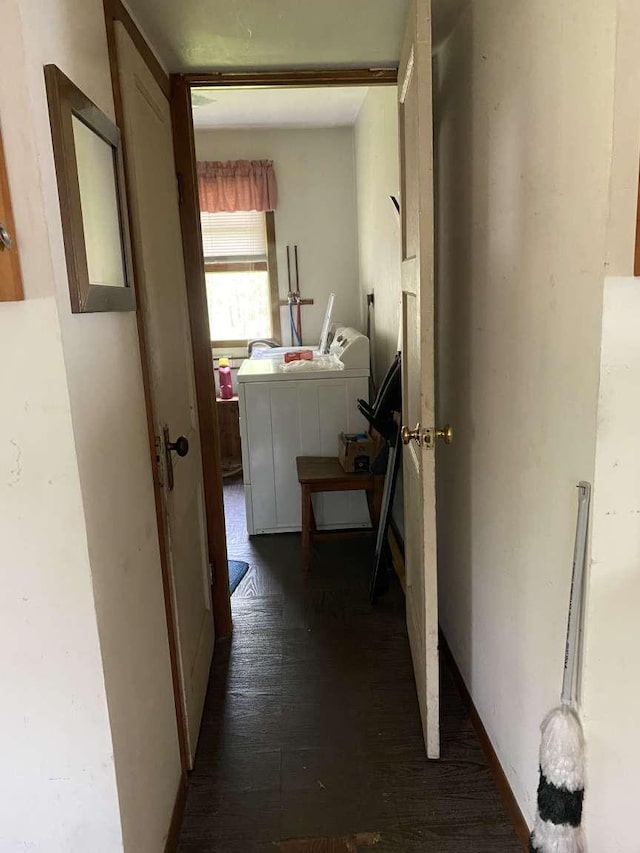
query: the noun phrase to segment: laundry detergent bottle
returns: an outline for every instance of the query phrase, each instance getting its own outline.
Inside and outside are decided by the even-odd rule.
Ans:
[[[223,357],[219,359],[219,366],[218,370],[220,389],[220,397],[223,399],[230,399],[234,396],[232,378],[232,374],[228,358]]]

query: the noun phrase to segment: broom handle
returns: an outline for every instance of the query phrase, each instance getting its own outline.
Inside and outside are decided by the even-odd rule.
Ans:
[[[565,657],[561,701],[563,706],[570,706],[576,702],[576,667],[580,643],[583,603],[583,588],[589,509],[591,487],[588,482],[582,481],[578,484],[579,494],[570,601],[565,650]]]

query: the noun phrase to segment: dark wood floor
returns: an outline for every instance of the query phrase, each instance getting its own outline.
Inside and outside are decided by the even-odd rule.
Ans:
[[[240,486],[236,482],[226,494],[230,557],[247,560],[252,567],[233,596],[234,640],[217,646],[194,770],[191,777],[179,851],[183,853],[254,853],[277,850],[284,839],[332,838],[372,832],[375,853],[494,853],[522,851],[496,790],[486,760],[448,671],[441,673],[442,761],[429,763],[425,757],[405,624],[402,592],[395,583],[377,607],[369,606],[366,592],[372,546],[365,541],[325,543],[318,549],[312,574],[302,577],[298,535],[247,538],[244,534]],[[295,849],[355,849],[317,845]]]

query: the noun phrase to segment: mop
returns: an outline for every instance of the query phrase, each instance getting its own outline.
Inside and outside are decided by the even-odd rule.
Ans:
[[[540,775],[537,798],[537,812],[530,842],[530,853],[584,853],[585,847],[581,824],[585,777],[583,732],[576,710],[578,652],[581,638],[583,586],[590,493],[590,483],[580,482],[576,535],[561,700],[561,705],[548,714],[541,726],[542,735],[539,755]]]

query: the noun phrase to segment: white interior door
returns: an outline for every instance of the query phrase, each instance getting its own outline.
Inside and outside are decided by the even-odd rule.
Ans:
[[[161,464],[163,500],[167,533],[167,545],[172,591],[187,751],[192,766],[200,726],[214,644],[214,633],[204,497],[203,476],[190,336],[169,103],[120,22],[116,24],[117,51],[124,121],[125,152],[131,198],[132,234],[139,263],[137,284],[148,345],[154,425]],[[172,442],[182,435],[188,440],[188,452],[183,458],[173,451],[166,452],[165,427]]]
[[[439,672],[435,494],[434,317],[434,244],[431,48],[431,0],[412,0],[398,79],[402,216],[403,407],[403,479],[404,501],[407,624],[426,749],[429,758],[439,758]]]

